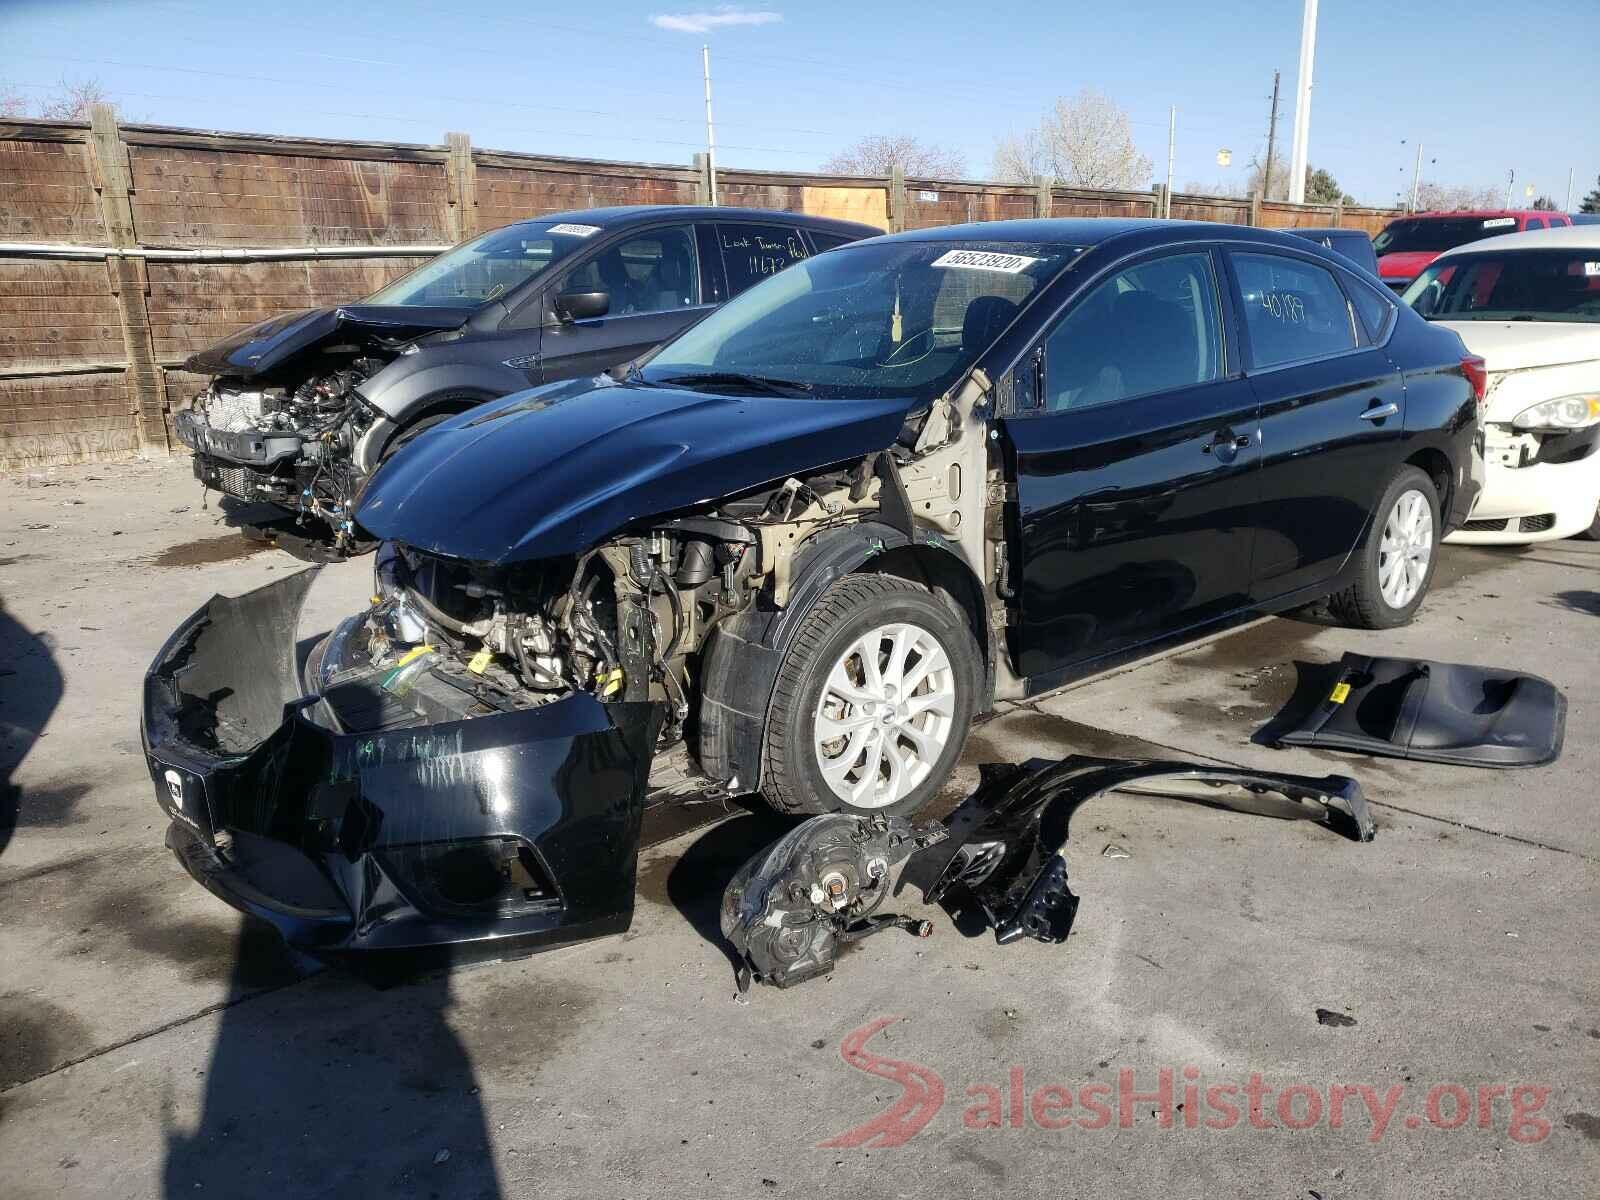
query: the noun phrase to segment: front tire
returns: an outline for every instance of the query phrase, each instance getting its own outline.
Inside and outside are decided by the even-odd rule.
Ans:
[[[982,675],[978,649],[964,616],[948,597],[890,575],[851,575],[833,583],[804,618],[780,667],[763,739],[762,796],[779,812],[908,815],[922,808],[947,780],[960,754],[974,713]]]
[[[1374,522],[1358,552],[1357,574],[1353,585],[1330,598],[1330,608],[1343,623],[1356,628],[1385,629],[1409,624],[1420,606],[1430,584],[1439,549],[1439,498],[1432,480],[1418,468],[1406,465],[1396,473],[1380,500]]]

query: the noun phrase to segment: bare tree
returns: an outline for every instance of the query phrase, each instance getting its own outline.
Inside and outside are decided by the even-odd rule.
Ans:
[[[1475,210],[1496,209],[1502,206],[1504,199],[1503,192],[1492,186],[1479,186],[1459,184],[1451,185],[1428,182],[1422,182],[1417,190],[1417,207],[1419,211]]]
[[[1150,184],[1152,161],[1138,151],[1131,134],[1127,114],[1106,95],[1086,88],[1070,98],[1059,98],[1037,128],[999,140],[994,153],[994,173],[999,180],[1024,183],[1039,175],[1069,186],[1115,189],[1142,189]]]
[[[16,118],[33,118],[51,121],[89,121],[91,106],[96,103],[112,103],[108,94],[97,80],[71,80],[64,78],[59,81],[55,91],[43,96],[29,96],[13,85],[0,80],[0,116]]]
[[[942,179],[957,179],[966,176],[965,157],[958,151],[923,142],[912,135],[869,135],[829,158],[822,166],[823,173],[862,176],[887,176],[896,165],[907,177]]]

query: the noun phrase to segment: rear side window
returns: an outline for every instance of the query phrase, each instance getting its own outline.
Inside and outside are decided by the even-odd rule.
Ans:
[[[833,249],[848,244],[856,239],[844,235],[816,232],[818,231],[809,231],[810,238],[818,253]]]
[[[1356,341],[1350,311],[1343,291],[1329,270],[1305,261],[1272,254],[1234,252],[1232,257],[1254,365],[1258,368],[1319,358],[1355,348]]]
[[[1351,280],[1347,278],[1347,287],[1351,299],[1371,341],[1375,344],[1381,342],[1387,333],[1396,307],[1389,297],[1379,294],[1378,290],[1368,286],[1358,280]]]
[[[1546,224],[1543,218],[1529,218],[1526,223],[1525,229],[1529,231],[1534,230],[1538,230],[1546,228]]]
[[[739,223],[719,223],[715,226],[731,295],[736,295],[758,282],[809,256],[809,252],[798,230],[793,228]]]
[[[1222,337],[1217,295],[1210,253],[1180,253],[1135,264],[1099,283],[1062,318],[1045,342],[1046,410],[1053,413],[1111,403],[1139,396],[1196,386],[1216,379],[1221,375]]]

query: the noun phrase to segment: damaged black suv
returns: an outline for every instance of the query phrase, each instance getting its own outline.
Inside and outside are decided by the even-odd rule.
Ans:
[[[325,559],[370,549],[350,520],[353,504],[371,473],[401,446],[427,429],[480,403],[541,383],[594,374],[646,352],[752,284],[814,253],[881,232],[869,226],[787,213],[674,206],[641,206],[574,211],[509,225],[466,242],[354,304],[286,313],[240,331],[189,359],[184,369],[213,377],[209,387],[174,418],[177,437],[194,450],[194,472],[206,487],[262,506],[242,523],[274,534],[282,547],[302,557]]]
[[[1343,619],[1372,629],[1406,623],[1424,599],[1441,537],[1466,518],[1482,475],[1475,453],[1481,374],[1456,337],[1405,310],[1337,254],[1286,234],[1197,223],[1076,219],[969,225],[868,240],[799,262],[729,303],[625,373],[527,390],[448,420],[402,448],[369,486],[354,519],[363,537],[382,541],[373,606],[341,623],[297,674],[293,631],[306,573],[235,600],[216,598],[176,631],[147,676],[143,729],[153,777],[172,819],[169,841],[198,879],[306,946],[327,951],[442,944],[524,949],[626,926],[651,759],[674,746],[716,791],[759,794],[782,812],[902,815],[918,811],[948,778],[975,714],[1247,615],[1328,598]]]

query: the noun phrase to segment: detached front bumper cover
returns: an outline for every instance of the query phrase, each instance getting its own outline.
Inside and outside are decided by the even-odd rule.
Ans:
[[[403,958],[407,967],[509,957],[626,929],[631,919],[641,818],[659,713],[655,704],[603,704],[583,694],[524,710],[362,734],[336,732],[318,697],[302,695],[294,641],[300,608],[316,572],[310,569],[234,599],[217,596],[180,625],[153,662],[143,685],[142,739],[158,800],[171,819],[166,842],[194,878],[228,904],[272,923],[292,946],[321,957]]]

